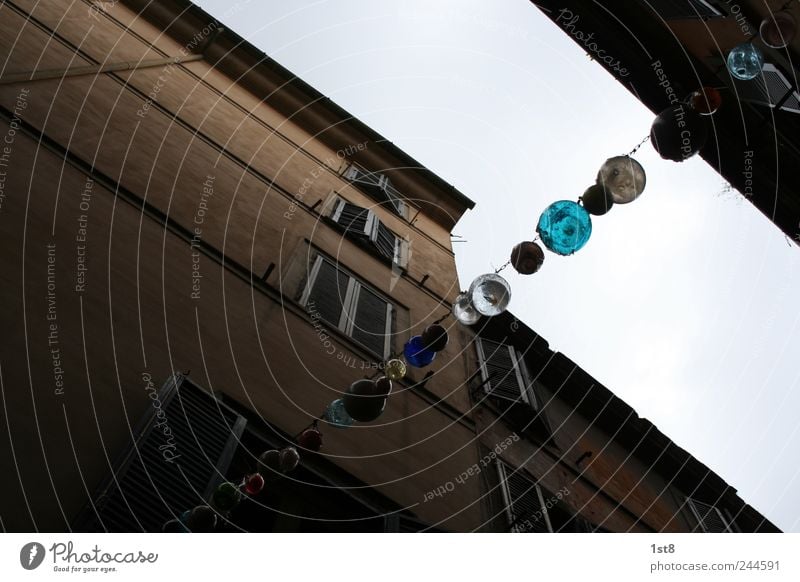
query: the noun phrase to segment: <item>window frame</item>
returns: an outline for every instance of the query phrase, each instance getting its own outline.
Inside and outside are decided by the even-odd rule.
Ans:
[[[367,214],[366,222],[364,232],[357,234],[362,234],[369,239],[376,251],[383,257],[390,260],[392,264],[404,269],[408,267],[408,257],[409,253],[407,251],[408,241],[389,228],[385,223],[381,221],[373,210],[365,209],[345,199],[337,194],[334,198],[332,209],[330,215],[332,221],[341,226],[340,220],[344,209],[347,205],[355,206],[364,210]],[[380,226],[382,226],[394,236],[394,244],[393,255],[391,258],[382,253],[377,244],[378,235]]]
[[[349,278],[342,304],[342,310],[335,328],[364,349],[385,359],[391,355],[393,343],[393,317],[396,309],[392,301],[369,285],[363,282],[346,269],[341,268],[338,263],[328,258],[321,253],[317,253],[300,300],[301,307],[306,308],[318,276],[323,261],[327,262],[340,273]],[[352,333],[355,328],[355,316],[361,289],[365,289],[375,295],[386,304],[386,317],[384,329],[385,339],[383,353],[379,354],[353,336]],[[331,321],[326,323],[334,325]]]
[[[513,369],[522,400],[532,408],[537,411],[539,410],[538,400],[533,389],[533,382],[531,379],[524,359],[513,345],[477,336],[476,347],[481,372],[481,376],[484,383],[483,390],[489,396],[493,396],[494,389],[492,385],[493,380],[490,380],[487,365],[488,358],[486,356],[483,343],[484,341],[493,343],[503,348],[507,348],[514,363]],[[508,399],[502,396],[494,395],[495,397],[499,398]]]
[[[690,497],[686,497],[686,504],[699,526],[703,533],[733,533],[734,531],[732,521],[723,514],[722,510],[715,505],[702,502],[697,499]],[[699,508],[702,509],[706,507],[714,510],[719,518],[725,526],[726,530],[725,532],[709,532],[705,524],[705,520],[701,515],[698,506],[705,506]]]
[[[520,525],[515,522],[519,519],[514,517],[513,503],[511,499],[511,494],[508,483],[508,471],[514,472],[518,475],[530,482],[535,491],[541,513],[548,533],[554,533],[547,509],[542,490],[533,478],[529,477],[521,468],[515,469],[499,459],[495,462],[503,498],[504,509],[508,522],[509,531],[515,533],[529,533],[520,529]]]
[[[380,202],[387,202],[395,214],[404,219],[408,219],[409,204],[405,201],[397,190],[393,187],[389,178],[384,174],[377,172],[370,172],[356,164],[351,163],[344,171],[342,175],[345,179],[355,184],[365,185],[379,190],[385,194],[385,200],[380,200]]]

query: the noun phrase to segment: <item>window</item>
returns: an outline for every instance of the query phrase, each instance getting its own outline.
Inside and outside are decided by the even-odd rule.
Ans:
[[[766,62],[762,68],[761,74],[749,81],[739,81],[730,77],[727,73],[718,75],[723,79],[727,78],[735,84],[737,98],[744,101],[748,101],[774,108],[778,107],[782,110],[800,114],[800,93],[796,90],[787,76],[779,67],[772,63]]]
[[[104,532],[160,532],[165,522],[176,518],[186,510],[208,502],[214,488],[222,480],[246,423],[245,419],[180,374],[169,380],[157,394],[153,388],[147,413],[134,430],[134,439],[114,465],[114,469],[72,525],[73,531]]]
[[[691,498],[687,498],[687,505],[699,523],[699,530],[706,533],[728,533],[732,531],[731,527],[729,523],[718,508]]]
[[[334,202],[331,218],[345,229],[347,235],[363,240],[374,247],[380,254],[399,266],[405,267],[407,263],[407,242],[396,235],[378,219],[374,212],[357,206],[339,198]]]
[[[369,193],[377,198],[380,202],[388,202],[395,213],[402,217],[407,218],[407,205],[402,199],[401,195],[394,187],[387,176],[378,173],[370,172],[352,164],[344,173],[345,178],[361,186]]]
[[[491,396],[505,400],[515,401],[522,400],[533,408],[538,409],[526,368],[522,358],[514,347],[482,338],[477,338],[477,349],[486,393]]]
[[[393,307],[386,299],[349,274],[340,269],[331,261],[319,255],[313,263],[308,282],[300,302],[305,306],[308,312],[318,317],[356,341],[382,358],[387,358],[392,350],[392,329]]]
[[[497,468],[510,531],[517,533],[536,532],[553,532],[545,500],[541,488],[522,470],[515,470],[501,461],[497,461]]]
[[[516,470],[499,460],[496,462],[508,528],[511,532],[520,533],[536,532],[545,533],[583,533],[595,531],[606,531],[601,528],[596,528],[568,506],[565,500],[570,492],[568,487],[564,487],[554,494],[536,483],[527,473],[520,469]]]

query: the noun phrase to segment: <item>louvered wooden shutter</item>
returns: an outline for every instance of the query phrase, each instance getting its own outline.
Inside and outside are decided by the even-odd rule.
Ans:
[[[393,208],[398,214],[403,215],[403,208],[404,204],[398,191],[393,186],[387,176],[382,176],[380,186],[382,192]]]
[[[391,260],[400,259],[397,255],[397,250],[398,240],[395,234],[382,223],[379,222],[376,232],[375,240],[375,244],[380,253]]]
[[[368,220],[370,215],[369,211],[356,205],[348,203],[343,201],[339,210],[337,222],[346,229],[346,235],[351,235],[368,236],[367,227]]]
[[[387,337],[387,324],[388,310],[386,301],[363,286],[359,290],[352,323],[352,331],[350,335],[356,340],[375,353],[382,357],[386,355]]]
[[[306,309],[311,315],[318,314],[320,318],[335,327],[339,326],[347,291],[349,277],[340,271],[332,263],[320,258],[317,273],[312,283],[312,287],[306,302]]]
[[[159,532],[165,522],[198,505],[206,503],[214,487],[222,480],[245,425],[245,419],[179,375],[160,391],[159,399],[166,416],[160,419],[152,408],[141,425],[139,434],[115,467],[113,473],[75,524],[75,531],[140,532]],[[167,449],[174,452],[174,461],[167,462],[163,454]],[[164,433],[168,428],[172,437]]]
[[[537,485],[520,470],[516,471],[498,460],[497,467],[506,502],[506,509],[511,530],[515,532],[552,532],[552,530],[546,508],[543,503],[541,491]]]
[[[708,533],[729,533],[731,529],[719,509],[711,505],[689,498],[687,503],[698,520],[702,531]]]
[[[524,376],[519,368],[516,353],[513,347],[482,338],[478,338],[478,351],[481,361],[484,380],[489,380],[485,387],[487,393],[494,397],[513,401],[522,400],[530,404],[530,400],[525,389]]]

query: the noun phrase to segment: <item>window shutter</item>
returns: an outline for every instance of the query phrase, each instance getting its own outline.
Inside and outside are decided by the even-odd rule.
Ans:
[[[355,182],[372,186],[380,186],[381,175],[376,173],[368,173],[355,166],[351,166],[345,174],[345,178]]]
[[[352,320],[352,337],[369,349],[382,357],[386,355],[386,348],[388,339],[387,329],[388,313],[387,302],[371,291],[361,286],[359,290]]]
[[[306,302],[306,308],[311,315],[318,314],[320,318],[332,325],[338,327],[340,321],[347,292],[349,277],[337,269],[336,266],[320,257],[318,260],[316,276],[312,280],[312,286]]]
[[[398,249],[398,239],[395,234],[382,223],[378,222],[374,241],[377,248],[382,255],[396,262],[399,258],[397,253]]]
[[[375,196],[382,200],[388,201],[393,209],[401,216],[405,216],[405,205],[399,192],[392,186],[388,176],[374,172],[367,172],[355,166],[351,166],[344,174],[345,178],[350,180],[355,183],[361,184],[369,187],[368,190]]]
[[[380,188],[389,202],[397,213],[402,216],[404,215],[404,203],[399,193],[392,185],[388,177],[382,174],[380,182]]]
[[[519,368],[515,349],[511,346],[482,338],[478,338],[477,346],[482,367],[483,379],[488,381],[485,385],[486,392],[494,397],[515,401],[521,399],[530,404],[522,373]]]
[[[77,521],[74,530],[79,531],[138,532],[159,532],[165,522],[178,516],[185,510],[206,502],[226,471],[246,423],[243,417],[179,375],[168,382],[158,395],[165,415],[159,418],[154,407],[148,412],[134,441],[114,468],[112,474]],[[165,460],[166,451],[171,451],[172,462]]]
[[[511,531],[520,533],[531,532],[553,532],[540,489],[536,483],[520,470],[515,471],[503,463],[498,461],[497,464],[501,485],[503,489]]]
[[[711,505],[687,497],[687,504],[699,522],[700,529],[704,532],[709,533],[730,533],[731,529],[719,509]]]
[[[741,81],[732,79],[735,86],[737,98],[741,100],[753,102],[773,108],[778,107],[789,112],[800,113],[800,94],[795,89],[792,83],[784,72],[772,63],[766,62],[762,68],[761,74],[750,81]],[[726,70],[726,75],[719,74],[720,78],[728,77]]]
[[[368,225],[371,212],[353,204],[342,201],[340,207],[336,213],[338,223],[345,228],[347,235],[351,234],[363,236],[369,236]]]

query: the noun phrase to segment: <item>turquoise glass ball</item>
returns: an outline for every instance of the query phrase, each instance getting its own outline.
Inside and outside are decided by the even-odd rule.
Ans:
[[[340,428],[347,428],[353,425],[354,420],[348,413],[345,407],[342,399],[336,399],[329,404],[326,408],[323,415],[324,420],[333,427]]]
[[[566,200],[562,200],[554,203],[547,207],[540,217],[537,229],[543,243],[548,249],[560,255],[570,255],[582,248],[590,238],[592,230],[591,218],[588,212],[578,203]]]

